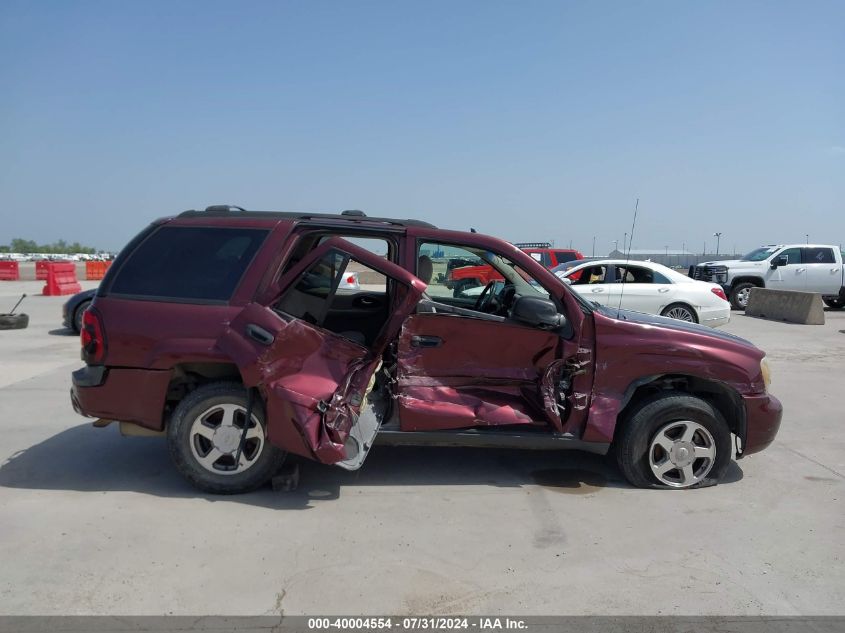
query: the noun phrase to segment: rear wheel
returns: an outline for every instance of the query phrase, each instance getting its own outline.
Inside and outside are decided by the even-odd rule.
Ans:
[[[682,303],[675,303],[666,307],[661,314],[662,316],[688,322],[697,323],[698,319],[694,309],[687,305]]]
[[[645,488],[687,488],[716,484],[723,476],[731,460],[731,436],[727,423],[718,411],[709,403],[699,398],[676,392],[668,392],[651,398],[636,406],[624,422],[615,443],[617,463],[625,478],[634,486]]]
[[[216,494],[233,494],[247,492],[263,485],[273,476],[284,460],[285,452],[267,442],[264,410],[257,401],[250,422],[246,420],[247,397],[245,388],[238,383],[222,382],[201,386],[181,401],[174,411],[167,430],[168,446],[175,465],[185,478],[199,489]],[[237,459],[237,451],[245,425],[248,425],[243,450]]]
[[[82,331],[82,325],[83,315],[85,311],[90,307],[92,301],[88,300],[81,303],[76,309],[74,313],[74,317],[73,322],[75,332],[78,334]]]
[[[732,307],[737,310],[746,310],[747,305],[751,290],[755,285],[749,282],[743,282],[738,284],[737,284],[732,288],[729,299]]]
[[[825,304],[829,307],[833,309],[842,309],[845,305],[845,297],[841,296],[837,298],[824,298],[823,300]]]

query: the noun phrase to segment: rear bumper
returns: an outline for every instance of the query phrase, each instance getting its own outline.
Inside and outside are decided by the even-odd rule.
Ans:
[[[163,428],[164,405],[171,374],[169,370],[149,370],[122,368],[109,368],[102,366],[86,366],[72,373],[72,384],[70,398],[74,411],[85,416],[132,422],[149,429],[159,430]]]
[[[699,309],[700,324],[712,327],[718,327],[726,324],[730,321],[731,315],[730,305],[726,303],[724,307],[716,308],[703,307]]]
[[[746,413],[745,436],[742,440],[743,455],[752,454],[763,450],[770,445],[775,438],[781,424],[783,409],[779,400],[770,394],[760,394],[762,395],[747,396],[743,397]]]

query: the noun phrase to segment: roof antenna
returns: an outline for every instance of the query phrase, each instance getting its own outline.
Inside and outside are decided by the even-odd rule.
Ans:
[[[631,232],[631,237],[628,243],[625,264],[624,273],[621,284],[622,283],[616,317],[618,320],[620,317],[621,305],[624,293],[625,282],[628,275],[628,265],[630,258],[631,247],[634,237],[634,231],[635,229],[638,211],[639,197],[636,201],[632,225]]]

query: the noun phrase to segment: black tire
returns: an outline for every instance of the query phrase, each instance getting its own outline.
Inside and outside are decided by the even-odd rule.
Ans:
[[[172,460],[179,471],[191,484],[203,491],[215,494],[238,494],[257,489],[269,481],[283,463],[286,453],[268,442],[266,438],[265,413],[262,403],[257,398],[253,412],[264,432],[264,439],[259,453],[247,469],[236,474],[217,474],[204,467],[193,454],[191,442],[195,441],[191,434],[192,425],[197,418],[215,405],[232,404],[245,408],[247,403],[246,389],[241,384],[232,382],[216,382],[199,387],[182,400],[174,411],[167,429],[167,439]]]
[[[733,309],[744,311],[747,305],[747,292],[749,292],[751,288],[756,287],[755,284],[748,282],[742,282],[735,285],[731,290],[729,300]],[[745,296],[745,303],[743,303],[742,296]]]
[[[680,392],[665,392],[647,399],[635,406],[625,417],[614,441],[614,447],[617,464],[625,478],[633,485],[640,488],[671,488],[659,480],[652,471],[648,459],[649,446],[659,429],[674,421],[687,420],[695,422],[707,429],[713,438],[716,452],[712,467],[703,480],[689,487],[702,487],[716,484],[723,476],[731,461],[731,435],[728,425],[719,411],[709,403],[699,398]]]
[[[842,309],[845,305],[845,297],[841,297],[835,298],[823,298],[824,303],[831,309]]]
[[[669,305],[661,312],[661,316],[667,317],[686,322],[699,323],[698,316],[694,308],[684,303],[674,303]],[[677,311],[680,310],[686,311],[689,315],[690,319],[681,318],[678,316],[672,316],[673,311]]]
[[[83,301],[76,309],[74,313],[73,324],[73,330],[78,334],[81,332],[82,326],[83,313],[90,307],[92,301],[88,300],[89,301]]]
[[[22,313],[16,314],[0,314],[0,330],[23,329],[27,328],[29,323],[29,318],[28,314]]]

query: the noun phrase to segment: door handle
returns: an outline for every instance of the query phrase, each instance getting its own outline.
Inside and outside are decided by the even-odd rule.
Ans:
[[[604,288],[598,287],[596,288],[591,289],[591,292],[595,293],[599,293],[604,292]]]
[[[443,341],[440,337],[427,335],[413,335],[411,338],[411,346],[419,348],[434,348],[442,345]]]
[[[260,344],[268,346],[272,344],[275,338],[274,335],[265,329],[255,324],[248,324],[246,327],[246,332],[248,336]]]
[[[362,307],[374,307],[379,303],[378,300],[373,297],[367,296],[362,296],[357,298],[355,302],[358,305]]]
[[[669,292],[669,288],[663,287],[662,287],[658,289],[658,292],[662,293],[666,293]]]
[[[806,271],[806,268],[799,268],[795,271],[798,273],[802,273]]]

